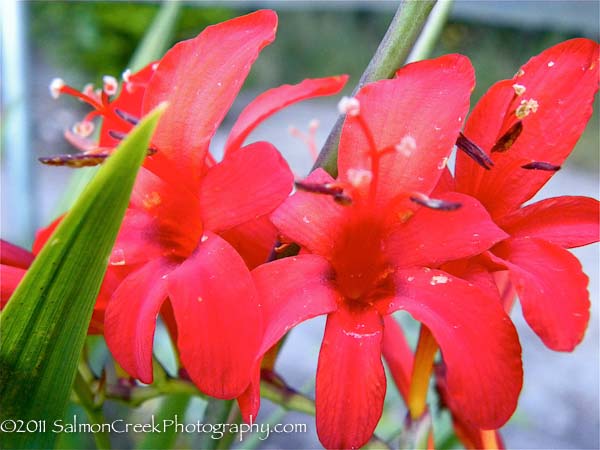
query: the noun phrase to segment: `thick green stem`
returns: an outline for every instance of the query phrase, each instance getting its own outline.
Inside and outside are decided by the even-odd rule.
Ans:
[[[437,0],[403,0],[400,5],[382,41],[354,90],[353,95],[365,84],[379,80],[391,78],[399,67],[405,62],[424,25],[431,10],[435,4]],[[341,115],[329,135],[315,163],[313,169],[321,167],[335,177],[337,176],[337,153],[344,117]]]

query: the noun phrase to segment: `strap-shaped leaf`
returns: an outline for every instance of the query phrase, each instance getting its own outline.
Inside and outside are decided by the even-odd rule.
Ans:
[[[9,433],[12,422],[0,434],[0,448],[52,448],[57,436],[52,430],[54,421],[62,419],[65,413],[93,308],[107,265],[108,258],[126,209],[137,172],[146,154],[150,139],[164,106],[160,106],[140,123],[121,144],[90,183],[35,260],[1,315],[0,366],[0,421],[11,420],[46,420],[46,432]]]

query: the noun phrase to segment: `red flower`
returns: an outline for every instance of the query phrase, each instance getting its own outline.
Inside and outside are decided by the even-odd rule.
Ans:
[[[573,39],[550,48],[526,63],[512,79],[500,81],[489,90],[474,109],[465,127],[465,135],[483,149],[493,162],[493,168],[486,170],[476,164],[464,154],[458,153],[456,167],[456,191],[475,196],[486,208],[494,220],[510,237],[492,248],[489,256],[495,265],[489,271],[508,269],[512,283],[517,291],[525,318],[532,328],[550,349],[570,352],[583,338],[589,318],[589,295],[586,289],[588,281],[577,258],[565,249],[584,245],[598,241],[599,203],[593,198],[566,196],[548,199],[522,207],[550,178],[571,152],[592,114],[592,105],[598,86],[599,45],[587,39]]]
[[[358,448],[370,438],[381,414],[387,384],[381,359],[385,317],[398,310],[406,310],[430,329],[442,350],[448,369],[448,386],[466,414],[483,427],[498,427],[513,413],[521,384],[520,348],[515,330],[498,301],[466,282],[435,268],[444,262],[483,251],[506,237],[477,202],[466,195],[450,194],[440,199],[428,198],[441,175],[467,110],[475,75],[467,58],[452,55],[409,65],[398,71],[397,78],[368,85],[343,105],[347,114],[340,142],[338,164],[340,175],[336,181],[319,169],[298,185],[299,190],[270,216],[285,237],[301,245],[306,254],[269,263],[252,271],[262,301],[266,329],[259,354],[263,354],[297,323],[320,314],[328,314],[317,373],[316,398],[317,429],[321,442],[328,448]],[[258,404],[257,378],[240,402],[245,415],[255,414]]]
[[[114,357],[128,373],[146,383],[152,382],[152,347],[157,315],[161,312],[177,344],[183,365],[191,378],[204,393],[220,398],[234,398],[246,390],[263,331],[259,301],[246,261],[253,266],[266,259],[277,234],[267,217],[288,195],[292,187],[293,177],[286,163],[270,143],[258,142],[242,147],[247,136],[262,120],[289,104],[306,98],[337,93],[347,81],[344,76],[309,80],[293,86],[288,85],[267,91],[246,107],[231,131],[222,162],[217,163],[208,152],[211,139],[229,109],[260,50],[274,39],[278,17],[272,11],[260,11],[207,28],[196,38],[177,44],[162,59],[139,74],[129,76],[121,97],[104,108],[110,116],[109,127],[117,127],[112,121],[132,122],[166,100],[170,106],[160,121],[152,140],[153,154],[147,158],[139,174],[123,224],[111,256],[110,265],[125,268],[129,273],[114,293],[107,307],[105,321],[105,339]],[[132,126],[102,130],[108,148],[116,142],[109,142]],[[133,81],[143,93],[127,91]],[[248,243],[249,232],[257,243]]]

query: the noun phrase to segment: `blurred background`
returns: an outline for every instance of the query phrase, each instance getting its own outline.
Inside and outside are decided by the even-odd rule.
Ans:
[[[103,74],[120,77],[161,6],[156,2],[79,2],[10,0],[2,2],[1,211],[1,238],[29,247],[36,229],[47,224],[63,210],[65,192],[75,188],[69,182],[73,169],[42,166],[37,157],[74,151],[63,138],[63,133],[88,112],[84,104],[65,96],[53,101],[48,92],[49,81],[58,76],[77,89],[90,82],[100,85]],[[207,2],[180,2],[174,17],[174,32],[157,44],[167,48],[180,39],[192,38],[204,27],[259,8],[273,8],[280,14],[277,41],[264,50],[212,146],[217,155],[237,114],[257,93],[284,83],[296,83],[305,78],[349,73],[349,93],[373,54],[397,7],[396,1],[251,1],[237,2]],[[503,431],[508,448],[571,449],[600,448],[598,292],[599,253],[598,244],[573,251],[581,260],[590,280],[593,313],[587,337],[572,355],[547,351],[523,322],[518,308],[513,312],[524,347],[525,383],[518,411]],[[476,67],[477,83],[472,104],[497,80],[511,77],[528,58],[561,41],[582,36],[598,40],[600,15],[598,1],[456,1],[431,56],[457,52],[467,55]],[[271,140],[283,153],[298,176],[306,175],[313,162],[304,142],[290,133],[290,126],[307,133],[311,120],[318,119],[320,125],[315,136],[320,147],[337,117],[336,99],[314,100],[286,109],[266,122],[250,138]],[[599,124],[596,100],[595,114],[568,162],[537,198],[568,194],[599,197]],[[317,319],[294,329],[281,355],[277,369],[294,388],[311,390],[324,323]],[[273,436],[261,445],[265,448],[319,448],[313,418],[290,413],[282,420],[308,424],[308,434]],[[388,439],[403,422],[405,412],[390,384],[386,410],[377,433]],[[440,447],[453,448],[459,445],[450,437],[448,417],[438,416]],[[115,437],[115,447],[130,447],[139,436]],[[266,403],[259,419],[265,419],[277,409]],[[203,409],[200,401],[188,410],[190,420]],[[181,448],[193,446],[192,436],[181,436]],[[92,444],[85,435],[77,444],[65,442],[64,446]],[[119,418],[120,407],[113,405],[112,413]],[[140,418],[148,410],[139,409]]]

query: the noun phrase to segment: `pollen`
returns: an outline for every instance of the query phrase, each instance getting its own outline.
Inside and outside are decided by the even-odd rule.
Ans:
[[[77,135],[84,138],[90,136],[93,132],[95,127],[94,126],[93,122],[85,120],[84,121],[78,122],[73,126],[72,131]]]
[[[155,191],[150,192],[152,193],[145,194],[144,198],[143,203],[144,208],[149,210],[161,204],[162,200],[162,199],[159,193]]]
[[[414,214],[415,213],[411,210],[406,210],[399,213],[398,212],[398,217],[401,223],[406,223]]]
[[[547,65],[548,67],[552,67],[556,64],[552,61],[549,61]]]
[[[60,78],[54,78],[50,84],[49,87],[50,93],[53,98],[56,99],[60,96],[62,88],[65,86],[64,80]]]
[[[352,117],[357,117],[360,113],[360,102],[355,97],[351,97],[343,96],[338,105],[338,110],[340,114],[345,114]]]
[[[526,72],[522,69],[518,69],[520,70],[515,74],[515,77],[520,77],[524,75],[525,73]]]
[[[103,91],[109,96],[115,95],[117,91],[118,87],[118,82],[115,77],[107,75],[106,74],[103,78]]]
[[[405,135],[401,140],[399,144],[396,144],[395,149],[396,151],[406,157],[409,157],[416,148],[417,146],[415,138],[409,135]]]
[[[431,278],[430,283],[432,285],[442,284],[446,284],[449,280],[449,278],[447,276],[443,275],[436,275]]]
[[[363,186],[368,185],[371,181],[373,177],[373,173],[369,170],[363,169],[349,169],[347,172],[347,178],[351,185],[357,188]]]
[[[522,100],[520,104],[517,108],[515,112],[517,118],[522,119],[528,116],[531,112],[536,113],[539,106],[538,102],[534,99],[530,99],[528,100]]]
[[[512,86],[517,96],[521,96],[526,90],[526,87],[523,85],[515,83]]]
[[[204,299],[200,296],[198,297],[197,298],[198,303],[201,303],[203,300]]]
[[[208,236],[204,235],[201,238],[201,242],[203,243],[207,241],[208,240]]]

